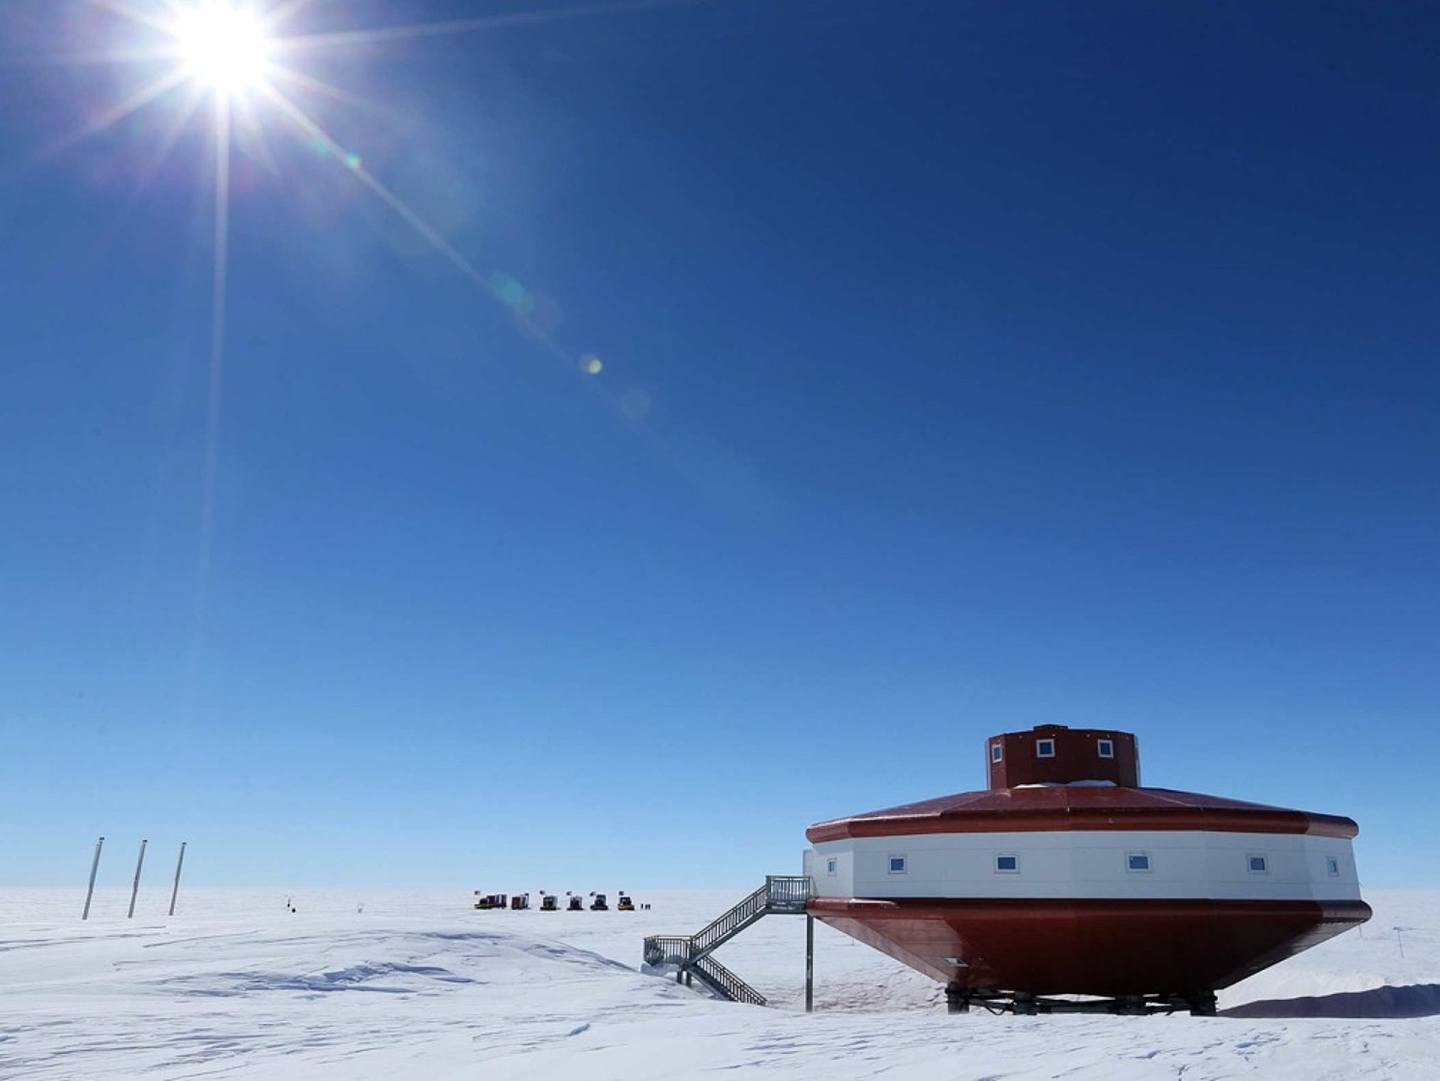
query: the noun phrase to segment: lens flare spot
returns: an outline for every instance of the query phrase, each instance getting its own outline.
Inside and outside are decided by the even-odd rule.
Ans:
[[[581,370],[587,374],[594,376],[600,374],[603,369],[603,364],[599,357],[593,354],[585,354],[580,361]]]
[[[513,308],[523,308],[532,303],[529,292],[519,281],[510,275],[498,271],[490,275],[489,282],[491,288],[501,301]]]
[[[350,153],[345,156],[345,165],[352,170],[357,170],[361,168],[362,164],[362,159],[358,154]]]

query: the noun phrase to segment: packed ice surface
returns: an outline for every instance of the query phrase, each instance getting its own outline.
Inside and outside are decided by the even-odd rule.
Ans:
[[[164,891],[144,892],[134,920],[125,919],[127,892],[98,893],[90,921],[80,922],[80,891],[0,890],[0,1078],[164,1078],[369,1079],[504,1078],[667,1079],[718,1076],[1066,1079],[1427,1079],[1440,1078],[1440,1016],[1300,1019],[947,1016],[938,985],[821,924],[816,926],[816,1013],[803,1013],[804,919],[769,916],[719,951],[724,962],[769,997],[774,1008],[735,1006],[638,970],[645,933],[692,933],[747,891],[636,893],[649,912],[474,912],[467,891],[300,891],[184,890],[176,918],[166,918]],[[1367,893],[1377,914],[1361,935],[1353,931],[1223,992],[1220,1005],[1401,987],[1440,987],[1440,892]]]

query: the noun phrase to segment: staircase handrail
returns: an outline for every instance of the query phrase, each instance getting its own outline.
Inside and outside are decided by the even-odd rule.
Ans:
[[[700,953],[706,953],[715,948],[765,911],[768,904],[768,881],[723,913],[691,937]]]
[[[811,888],[810,876],[800,875],[798,876],[767,876],[766,887],[768,907],[771,911],[782,912],[791,912],[804,911],[810,898]]]
[[[665,935],[654,935],[645,938],[643,955],[646,964],[652,965],[689,963],[691,951],[691,936]]]
[[[691,968],[705,982],[729,1000],[763,1007],[767,1002],[764,996],[712,956],[705,956]]]
[[[769,913],[804,914],[813,888],[809,876],[767,876],[766,883],[745,897],[692,936],[656,935],[645,937],[643,945],[643,960],[648,966],[677,965],[681,971],[698,975],[706,985],[726,999],[757,1005],[766,1005],[765,997],[713,957],[715,949]]]

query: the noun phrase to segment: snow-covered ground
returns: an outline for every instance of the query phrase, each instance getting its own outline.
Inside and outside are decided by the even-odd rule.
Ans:
[[[98,893],[90,922],[77,919],[84,898],[75,890],[0,890],[0,1078],[372,1078],[396,1081],[458,1077],[628,1079],[699,1077],[718,1071],[805,1078],[1088,1079],[1434,1079],[1440,1067],[1440,892],[1368,893],[1377,914],[1361,935],[1352,932],[1224,992],[1220,1004],[1267,1014],[1434,1010],[1430,1016],[1258,1018],[946,1016],[938,986],[870,949],[817,924],[815,1014],[802,1013],[804,919],[769,917],[721,950],[721,960],[770,997],[774,1009],[722,1003],[638,970],[643,934],[693,932],[747,891],[638,894],[654,906],[648,913],[475,912],[465,891],[304,891],[184,890],[176,918],[166,918],[160,890],[144,894],[134,920],[125,920],[126,893]]]

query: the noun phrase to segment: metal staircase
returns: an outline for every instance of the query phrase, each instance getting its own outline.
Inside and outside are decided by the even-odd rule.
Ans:
[[[718,995],[730,1001],[763,1006],[766,998],[714,958],[713,951],[768,914],[805,914],[810,894],[810,879],[806,876],[767,876],[766,883],[692,936],[650,936],[644,939],[643,956],[644,964],[652,967],[673,965],[677,967],[677,982],[690,982],[692,975]]]

